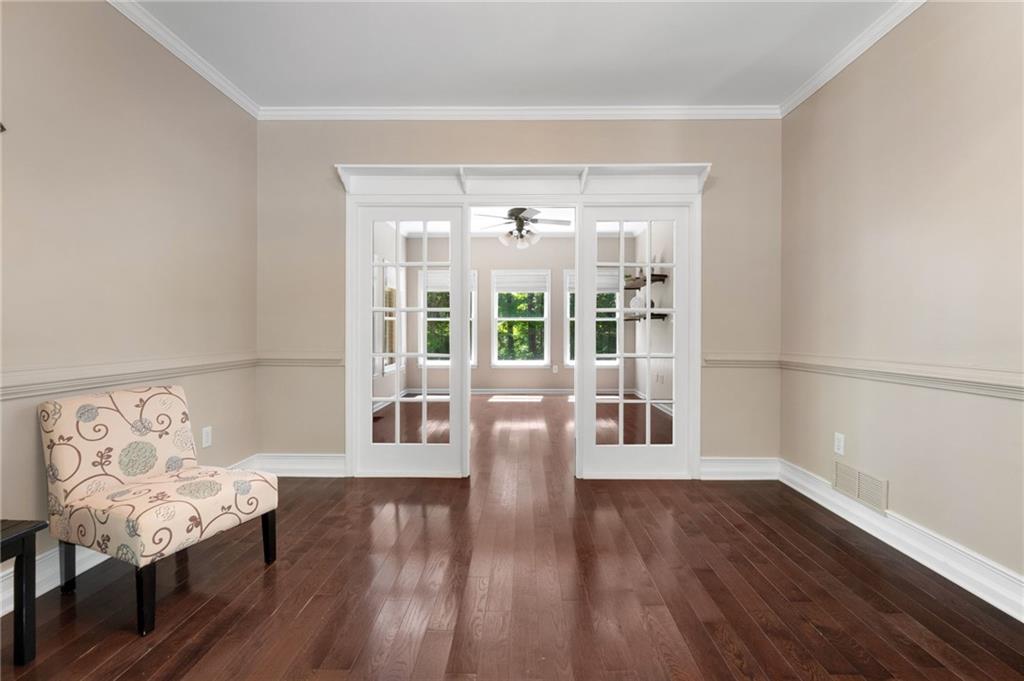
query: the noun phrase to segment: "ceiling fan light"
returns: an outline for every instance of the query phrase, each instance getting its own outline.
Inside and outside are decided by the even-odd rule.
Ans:
[[[530,244],[526,239],[519,239],[516,243],[516,248],[521,250],[524,249],[529,248]]]
[[[511,232],[498,235],[498,239],[502,245],[507,246],[511,245],[511,240],[510,238]]]
[[[535,244],[540,241],[541,237],[538,233],[532,231],[528,233],[527,239],[530,245]]]

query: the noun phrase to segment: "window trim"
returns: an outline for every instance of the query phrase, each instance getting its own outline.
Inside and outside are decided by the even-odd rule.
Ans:
[[[576,315],[570,317],[570,293],[576,293],[570,290],[570,284],[575,276],[575,270],[566,268],[563,272],[564,305],[563,326],[564,351],[563,362],[566,367],[574,368],[576,363],[571,357],[570,321],[577,321]],[[595,367],[616,367],[620,364],[618,357],[610,359],[599,359],[595,358]],[[615,310],[619,310],[621,298],[619,291],[615,291],[616,301]],[[626,326],[617,324],[616,329],[617,335],[620,328],[624,331]],[[614,321],[614,319],[602,318],[608,320]],[[618,337],[616,341],[618,346]]]
[[[546,368],[551,366],[551,353],[550,349],[551,339],[550,327],[551,309],[551,269],[523,269],[519,270],[491,270],[491,306],[491,368]],[[498,360],[498,324],[503,321],[542,321],[544,325],[544,357],[540,360]],[[536,317],[498,318],[498,295],[503,292],[528,293],[542,292],[544,296],[544,317]],[[504,273],[513,273],[524,276],[535,275],[544,277],[544,289],[524,288],[512,290],[498,284]]]

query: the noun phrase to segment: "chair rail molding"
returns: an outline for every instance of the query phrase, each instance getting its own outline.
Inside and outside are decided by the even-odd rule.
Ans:
[[[783,353],[780,357],[780,366],[783,370],[808,372],[907,385],[1006,399],[1024,400],[1024,372],[964,365],[917,363],[879,359],[830,356],[796,353]]]
[[[327,350],[323,351],[313,350],[260,350],[258,360],[259,366],[287,367],[345,367],[344,354],[339,350]]]
[[[998,398],[1024,400],[1024,372],[1007,369],[989,368],[964,365],[916,363],[890,360],[795,353],[772,354],[736,352],[708,352],[703,355],[702,367],[706,369],[775,369],[832,375],[865,380],[884,382]]]
[[[706,368],[741,368],[764,369],[780,369],[779,355],[775,353],[735,352],[706,352],[703,356],[702,366]]]
[[[150,383],[183,376],[251,368],[257,366],[259,356],[254,352],[185,357],[139,360],[111,363],[49,367],[30,367],[15,369],[5,369],[0,375],[0,400],[50,396],[55,394],[103,389],[121,385]]]
[[[83,365],[5,369],[0,374],[0,401],[37,397],[47,397],[57,394],[104,389],[122,385],[151,383],[184,376],[245,369],[261,366],[280,367],[344,367],[344,355],[339,351],[272,351],[265,353],[248,352],[172,358],[163,358]]]

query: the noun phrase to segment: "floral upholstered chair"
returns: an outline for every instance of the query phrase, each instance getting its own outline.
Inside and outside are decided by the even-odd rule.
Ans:
[[[153,629],[155,621],[155,561],[258,516],[262,519],[264,558],[269,565],[276,559],[276,510],[278,499],[276,476],[258,472],[198,465],[184,391],[180,386],[154,386],[43,402],[38,409],[48,490],[48,512],[51,533],[59,540],[62,592],[75,590],[75,545],[91,548],[136,567],[138,631],[143,636]]]

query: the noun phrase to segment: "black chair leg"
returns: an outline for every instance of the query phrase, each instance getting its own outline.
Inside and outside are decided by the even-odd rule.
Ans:
[[[155,628],[156,575],[156,562],[136,569],[137,624],[139,636],[145,636]]]
[[[276,558],[276,510],[272,510],[265,513],[261,516],[263,545],[265,563],[269,565],[275,562]]]
[[[58,550],[61,585],[61,593],[67,593],[74,592],[76,587],[75,545],[71,543],[60,541]]]

